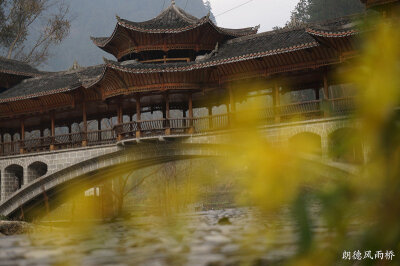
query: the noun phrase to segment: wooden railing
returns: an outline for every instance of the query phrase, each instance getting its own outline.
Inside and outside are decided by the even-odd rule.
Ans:
[[[108,144],[114,143],[115,142],[117,138],[115,130],[111,129],[107,129],[109,130],[105,130],[91,131],[87,133],[87,145],[92,146]]]
[[[1,143],[0,146],[0,154],[3,155],[15,155],[20,153],[21,142],[19,140],[17,141]]]
[[[350,115],[355,109],[355,98],[340,98],[324,101],[313,101],[297,103],[275,107],[270,107],[257,110],[252,110],[247,113],[241,111],[240,116],[233,113],[215,115],[196,118],[178,118],[135,121],[118,125],[111,129],[95,131],[74,133],[23,140],[19,140],[11,142],[0,143],[0,156],[7,156],[20,154],[22,152],[27,153],[60,149],[65,149],[86,146],[92,146],[116,143],[118,140],[142,137],[146,137],[200,133],[229,129],[233,126],[244,123],[251,119],[258,124],[262,125],[289,121],[293,119],[301,119],[305,120],[320,117],[329,116]]]
[[[352,113],[353,113],[356,108],[356,98],[354,97],[349,97],[345,98],[339,98],[333,99],[329,101],[330,105],[330,107],[329,105],[331,115],[339,116],[344,115],[348,115]]]

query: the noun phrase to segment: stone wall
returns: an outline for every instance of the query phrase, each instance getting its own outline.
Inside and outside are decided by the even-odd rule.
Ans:
[[[17,165],[23,168],[21,187],[25,186],[39,177],[35,171],[29,170],[29,166],[37,162],[44,163],[47,167],[46,175],[50,175],[61,170],[78,163],[93,158],[114,152],[118,150],[118,146],[114,145],[106,145],[108,146],[82,148],[40,153],[12,156],[4,158],[0,158],[0,181],[1,201],[5,200],[9,196],[16,191],[16,183],[15,170],[13,170],[13,166]]]

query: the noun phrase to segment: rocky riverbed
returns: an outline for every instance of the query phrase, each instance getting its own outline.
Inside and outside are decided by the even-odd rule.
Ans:
[[[230,209],[226,210],[215,210],[184,215],[171,220],[165,220],[165,218],[145,217],[112,223],[83,226],[78,230],[52,228],[42,229],[38,232],[11,236],[0,236],[0,265],[152,265],[238,265],[245,262],[255,265],[268,265],[276,263],[296,252],[295,235],[292,225],[288,222],[275,227],[268,223],[264,219],[260,220],[254,211],[247,209]]]

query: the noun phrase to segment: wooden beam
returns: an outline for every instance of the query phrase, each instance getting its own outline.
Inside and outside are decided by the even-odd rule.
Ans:
[[[123,122],[123,111],[122,104],[121,102],[118,106],[117,115],[119,125],[120,124],[124,123]]]
[[[136,120],[139,121],[141,120],[141,100],[140,95],[138,95],[135,97],[136,103],[136,118],[137,116]]]
[[[165,99],[165,118],[169,119],[170,117],[170,98],[168,93],[167,93],[164,95]]]
[[[273,93],[273,104],[276,108],[276,106],[280,106],[280,97],[279,86],[277,82],[274,82]]]
[[[170,123],[169,118],[170,120],[170,101],[168,92],[164,94],[165,102],[165,110],[164,117],[166,120],[165,128],[166,126],[165,133],[166,135],[170,135],[171,134]]]
[[[278,82],[275,81],[273,89],[273,99],[274,111],[275,121],[276,123],[280,123],[280,95]]]
[[[236,112],[236,106],[233,90],[230,86],[228,89],[229,97],[230,107],[230,111],[232,112]]]
[[[20,140],[21,138],[20,154],[24,154],[25,152],[24,146],[25,134],[25,124],[24,119],[21,119],[20,123],[21,125],[21,136]]]
[[[208,109],[209,123],[209,129],[212,129],[213,127],[213,119],[212,114],[213,116],[212,108],[214,108],[210,105],[206,108]]]
[[[55,116],[54,112],[51,112],[50,116],[51,124],[51,139],[52,137],[50,148],[51,152],[53,150],[55,150],[54,140],[55,134]]]
[[[320,100],[320,90],[321,89],[318,88],[314,89],[315,93],[315,96],[316,100]]]
[[[87,146],[87,134],[88,130],[87,117],[86,103],[85,100],[82,104],[82,114],[83,128],[83,132],[84,136],[82,142],[82,146]]]
[[[192,93],[189,93],[188,98],[188,112],[189,110],[188,114],[190,119],[193,119],[193,106]]]
[[[140,138],[141,136],[141,100],[140,95],[136,95],[135,99],[136,101],[136,119],[137,125],[136,138]]]
[[[324,99],[326,100],[330,99],[329,86],[328,78],[328,74],[326,70],[325,69],[323,76],[323,83]]]
[[[194,133],[193,120],[193,104],[192,93],[189,93],[188,96],[188,107],[189,123],[189,134],[193,134]]]

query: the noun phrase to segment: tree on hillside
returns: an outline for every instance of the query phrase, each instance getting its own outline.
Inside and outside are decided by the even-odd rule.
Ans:
[[[208,11],[210,15],[210,19],[215,23],[216,23],[216,19],[212,11],[212,9],[211,4],[209,0],[208,0],[204,2],[205,7]]]
[[[285,28],[291,28],[306,23],[328,20],[337,18],[361,12],[365,9],[363,5],[360,0],[300,0],[293,11],[291,12],[291,16],[290,20],[286,23]]]
[[[70,28],[69,6],[61,0],[0,0],[0,43],[2,47],[0,49],[4,56],[10,59],[16,59],[36,65],[38,65],[46,61],[49,56],[49,49],[58,44],[68,36]]]
[[[364,6],[360,0],[309,0],[310,3],[308,8],[309,22],[313,22],[332,19],[349,15],[357,13],[364,11]]]

